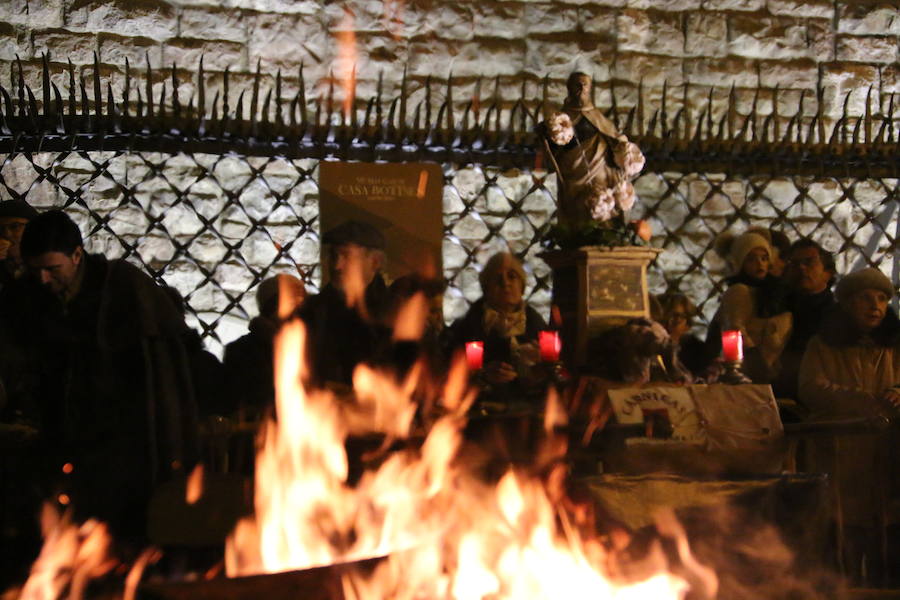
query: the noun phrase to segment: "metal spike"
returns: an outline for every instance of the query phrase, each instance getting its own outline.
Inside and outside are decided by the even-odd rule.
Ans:
[[[383,96],[383,71],[379,71],[376,88],[375,103],[375,120],[378,127],[382,126],[382,122],[383,112],[382,108]]]
[[[707,122],[709,118],[709,112],[711,112],[711,107],[708,106],[700,115],[698,119],[691,143],[698,146],[703,138],[703,132],[704,122]]]
[[[684,114],[684,134],[683,138],[686,140],[690,139],[690,132],[692,128],[692,119],[691,108],[689,98],[689,84],[686,80],[683,85],[682,110]]]
[[[158,112],[159,117],[162,121],[167,115],[166,106],[165,102],[166,98],[167,86],[167,82],[163,79],[162,86],[159,101],[157,102]]]
[[[819,115],[815,114],[811,120],[807,134],[806,144],[811,145],[814,143],[814,138],[820,129],[818,127],[820,119]],[[821,138],[817,138],[821,141],[824,140]]]
[[[872,140],[872,120],[871,101],[872,87],[870,84],[866,97],[865,118],[864,116],[865,126],[864,136],[865,136],[865,144],[871,144]]]
[[[139,88],[136,89],[138,97],[136,108],[136,115],[139,119],[143,117],[143,99],[141,91]]]
[[[79,81],[81,96],[81,113],[83,117],[90,117],[89,110],[90,110],[88,98],[86,90],[85,82],[83,76],[79,76]]]
[[[226,65],[223,75],[223,98],[222,121],[224,122],[229,119],[229,112],[230,108],[228,99],[229,95],[229,71],[230,67]]]
[[[12,100],[10,95],[6,88],[0,85],[0,98],[1,96],[5,107],[2,112],[2,121],[0,121],[0,126],[3,126],[4,131],[8,128],[7,125],[8,120],[14,117]]]
[[[817,83],[817,106],[816,117],[813,122],[817,124],[817,141],[820,143],[824,143],[826,138],[825,129],[824,106],[824,89],[821,85],[821,79]],[[811,143],[811,134],[808,143]]]
[[[107,81],[107,113],[106,115],[112,124],[116,116],[115,102],[111,85],[111,82]]]
[[[213,123],[217,121],[218,113],[218,103],[219,91],[217,90],[214,95],[211,111],[210,119]],[[202,121],[201,123],[201,133],[203,133]]]
[[[241,90],[236,106],[235,111],[235,118],[234,120],[237,125],[240,126],[244,118],[243,102],[244,94],[244,90]]]
[[[842,115],[839,121],[840,127],[840,137],[841,143],[847,143],[847,124],[849,120],[849,100],[853,90],[849,90],[845,96],[842,111]],[[832,135],[832,139],[834,139],[834,135]],[[837,123],[835,127],[837,129]]]
[[[103,115],[102,106],[103,108],[102,90],[100,72],[99,58],[98,54],[95,50],[93,53],[94,62],[94,66],[92,79],[93,83],[93,89],[94,111],[95,115],[98,119],[102,119]]]
[[[299,76],[298,101],[300,113],[300,124],[305,127],[307,124],[307,104],[305,90],[304,65],[302,61],[299,67]]]
[[[350,98],[349,104],[350,116],[350,124],[352,129],[356,131],[357,125],[356,96],[356,81],[357,77],[356,70],[356,63],[354,63],[351,73]]]
[[[275,97],[275,122],[278,127],[282,127],[284,123],[281,105],[282,105],[282,81],[280,71],[280,67],[276,74]]]
[[[645,135],[644,120],[644,104],[643,81],[643,77],[639,80],[637,106],[637,120],[638,134],[641,138]]]
[[[894,126],[893,128],[895,106],[894,99],[894,93],[892,92],[889,99],[888,114],[885,123],[887,131],[887,135],[885,141],[888,143],[893,143],[894,139]]]
[[[759,94],[760,89],[758,86],[755,90],[750,113],[745,119],[744,125],[742,127],[742,132],[741,137],[744,138],[748,129],[751,131],[751,141],[757,141],[757,134],[756,130],[758,106]]]
[[[633,137],[632,131],[634,119],[636,112],[636,107],[633,106],[629,111],[626,120],[625,124],[622,130],[623,134],[629,137]]]
[[[431,124],[431,75],[429,74],[426,78],[425,106],[425,111],[424,115],[425,123],[425,128],[430,130]]]
[[[481,104],[481,97],[482,77],[480,74],[476,79],[476,80],[473,92],[472,105],[472,109],[474,121],[474,126],[477,127],[479,123]],[[545,82],[547,79],[545,76]]]
[[[74,66],[70,59],[68,59],[69,83],[69,116],[74,118],[76,114],[76,86],[74,70]]]
[[[260,122],[264,125],[269,125],[269,111],[272,93],[271,87],[267,92],[264,100],[263,105]]]
[[[863,119],[857,119],[853,130],[852,137],[852,143],[856,146],[859,142],[859,135],[863,125]]]
[[[251,127],[254,126],[257,120],[257,116],[259,92],[261,76],[261,59],[258,59],[257,66],[253,79],[250,107],[250,119]]]
[[[669,131],[669,127],[667,107],[667,80],[665,78],[662,93],[660,115],[661,137],[666,137]]]
[[[329,83],[328,92],[326,98],[326,104],[325,108],[326,112],[326,120],[329,124],[333,113],[334,93],[334,76],[333,71],[329,71]],[[320,125],[319,124],[317,119],[316,126]]]
[[[130,65],[127,55],[125,58],[125,80],[123,94],[123,100],[121,112],[127,118],[129,115],[129,107],[130,85],[131,85],[130,78]]]
[[[727,113],[727,132],[729,140],[735,140],[735,134],[736,106],[736,94],[735,83],[733,82],[729,93]]]
[[[37,119],[39,116],[39,111],[37,105],[36,97],[30,87],[26,85],[26,90],[28,98],[28,107],[29,119],[36,130],[37,127]]]
[[[399,103],[399,98],[394,98],[391,103],[389,108],[387,120],[384,122],[386,130],[391,134],[390,141],[395,142],[400,141],[396,136],[396,130],[392,131],[394,122],[394,120]]]
[[[64,106],[60,91],[56,84],[51,82],[54,96],[54,109],[53,113],[55,117],[54,129],[60,133],[64,132],[63,118],[64,112]]]
[[[50,117],[55,113],[51,100],[50,72],[49,65],[49,58],[46,52],[42,54],[42,109],[44,117]]]
[[[447,76],[446,107],[446,125],[447,135],[451,136],[454,129],[453,104],[452,89],[452,71],[450,71]]]
[[[658,117],[659,117],[660,111],[658,108],[653,114],[650,120],[647,130],[647,135],[652,137],[654,134]],[[660,137],[663,137],[662,133]]]
[[[171,70],[172,88],[172,99],[173,117],[177,119],[180,117],[181,109],[179,97],[179,88],[180,84],[177,75],[175,62],[173,61]]]
[[[713,134],[714,121],[713,112],[713,86],[710,86],[708,97],[707,101],[706,124],[707,135],[711,137]]]
[[[147,118],[153,118],[154,114],[154,104],[152,90],[152,72],[148,51],[145,55],[147,64],[145,81],[147,101]]]
[[[401,83],[399,99],[399,110],[397,127],[400,133],[399,137],[402,141],[406,131],[407,107],[407,73],[408,65],[404,65]]]
[[[780,138],[780,116],[778,111],[779,89],[779,85],[777,82],[773,90],[772,109],[771,115],[773,116],[773,141],[778,141]]]
[[[355,134],[357,138],[365,138],[370,126],[370,120],[374,111],[374,108],[377,101],[376,96],[372,96],[367,102],[364,114],[364,120],[360,129],[355,130]]]
[[[17,88],[19,104],[18,111],[20,117],[25,117],[27,108],[26,107],[24,75],[22,64],[18,54],[16,54],[16,63],[18,72],[17,79]]]
[[[199,118],[201,125],[205,121],[206,113],[205,84],[204,70],[203,66],[204,60],[204,55],[201,54],[198,71],[198,83],[197,88],[198,92],[198,101],[197,103]]]

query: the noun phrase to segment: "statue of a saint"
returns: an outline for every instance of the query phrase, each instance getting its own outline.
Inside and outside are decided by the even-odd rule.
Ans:
[[[543,137],[546,155],[550,157],[559,182],[558,220],[561,225],[576,226],[592,221],[604,222],[619,214],[624,214],[633,206],[635,195],[631,181],[644,167],[644,157],[639,148],[616,130],[615,126],[592,104],[591,95],[592,80],[589,76],[580,72],[572,72],[567,81],[567,97],[561,110],[542,123],[539,129]]]

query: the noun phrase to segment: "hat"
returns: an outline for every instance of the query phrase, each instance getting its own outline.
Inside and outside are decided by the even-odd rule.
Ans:
[[[11,200],[0,201],[0,218],[4,217],[13,218],[20,218],[30,220],[38,215],[37,211],[25,201],[13,199]]]
[[[348,220],[324,233],[322,240],[323,244],[340,245],[351,243],[368,248],[381,250],[385,249],[386,245],[385,239],[382,233],[372,225],[365,222],[354,220]]]
[[[725,234],[716,240],[716,249],[718,253],[729,260],[735,272],[740,272],[747,255],[753,250],[757,248],[763,248],[767,252],[770,259],[773,255],[769,240],[761,233],[757,231],[749,231],[739,235]]]
[[[850,300],[850,298],[858,292],[867,289],[874,289],[884,292],[890,299],[894,294],[894,287],[891,282],[879,269],[869,267],[852,273],[843,277],[839,282],[836,289],[836,294],[838,302],[843,304]]]

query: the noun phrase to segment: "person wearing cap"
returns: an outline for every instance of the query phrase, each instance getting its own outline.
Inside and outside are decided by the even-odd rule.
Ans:
[[[120,538],[140,542],[144,535],[145,506],[155,486],[189,466],[196,458],[196,412],[193,383],[184,342],[187,325],[169,296],[146,274],[124,260],[113,260],[86,252],[78,226],[61,210],[51,210],[34,217],[26,227],[21,240],[21,251],[28,273],[0,295],[0,321],[11,342],[29,362],[29,369],[21,374],[24,391],[38,409],[42,445],[52,473],[61,473],[59,466],[71,462],[75,469],[62,483],[71,499],[77,518],[95,517],[107,521]]]
[[[228,398],[224,405],[230,410],[237,410],[240,418],[256,419],[266,414],[274,405],[275,394],[273,353],[275,336],[282,322],[279,316],[279,305],[283,293],[288,295],[288,308],[292,307],[291,316],[301,306],[306,297],[305,285],[299,278],[288,274],[279,274],[261,282],[257,288],[256,299],[259,314],[250,321],[247,334],[226,345],[224,354],[225,378]]]
[[[24,272],[24,264],[21,257],[20,248],[21,239],[26,225],[32,219],[38,215],[37,211],[23,200],[5,200],[0,203],[0,266],[0,286],[4,286],[21,276]]]
[[[813,421],[885,417],[896,418],[900,413],[900,320],[888,304],[896,291],[890,280],[878,269],[866,268],[843,277],[836,287],[837,304],[824,319],[820,333],[811,339],[802,360],[799,375],[799,399],[810,411],[809,419]],[[874,579],[885,567],[880,564],[880,521],[883,516],[895,519],[900,515],[884,513],[898,495],[889,483],[898,481],[895,462],[898,448],[889,429],[887,433],[817,439],[812,449],[813,469],[830,473],[834,481],[834,508],[839,510],[845,532],[845,562],[852,576],[860,577],[861,556],[866,555],[868,574]]]
[[[388,288],[381,273],[386,261],[385,254],[386,243],[383,234],[371,224],[355,220],[348,220],[326,232],[322,237],[326,283],[318,294],[307,299],[299,313],[307,328],[306,360],[310,368],[310,383],[321,386],[331,383],[350,385],[354,369],[358,364],[372,360],[383,350],[384,342],[389,336],[383,321],[389,304]]]
[[[745,352],[744,371],[754,383],[770,383],[778,371],[780,356],[790,336],[792,325],[792,317],[785,304],[785,291],[780,280],[771,274],[770,268],[773,251],[765,230],[752,230],[736,235],[729,232],[716,239],[715,250],[728,261],[734,274],[725,280],[729,286],[722,298],[721,304],[710,326],[707,339],[708,357],[713,360],[721,351],[721,332],[728,330],[741,330]]]

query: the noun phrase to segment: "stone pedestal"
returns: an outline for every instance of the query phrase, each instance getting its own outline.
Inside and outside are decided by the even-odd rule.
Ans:
[[[563,355],[567,363],[576,367],[585,364],[587,343],[590,338],[611,327],[622,324],[630,318],[651,316],[646,277],[647,266],[662,250],[657,248],[630,246],[613,248],[594,246],[572,250],[547,252],[541,256],[553,270],[553,304],[559,308],[562,320]]]

